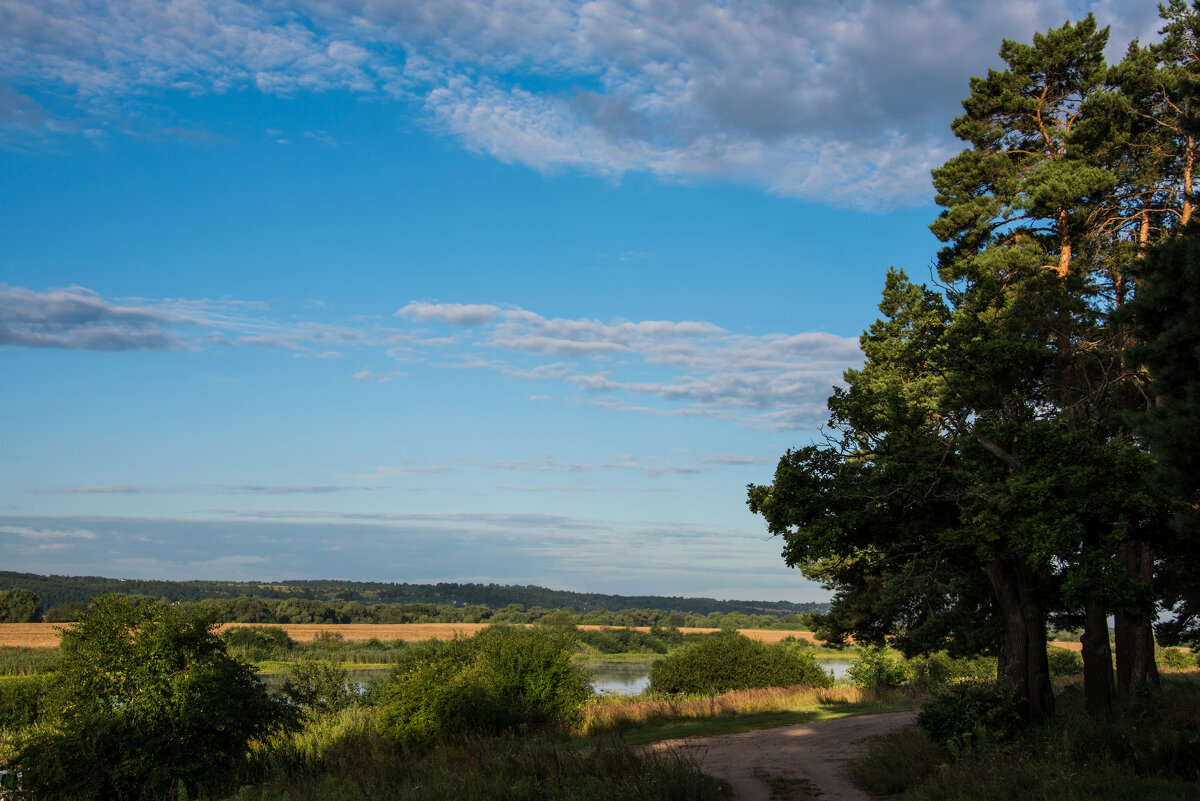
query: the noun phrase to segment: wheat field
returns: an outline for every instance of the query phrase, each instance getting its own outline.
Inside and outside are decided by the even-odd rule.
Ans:
[[[433,639],[450,639],[456,636],[472,636],[487,625],[482,623],[376,624],[259,624],[233,623],[220,625],[220,629],[242,626],[271,625],[284,629],[293,640],[300,642],[312,641],[320,633],[338,634],[347,641],[372,639],[418,641]],[[72,624],[26,623],[0,623],[0,646],[43,647],[57,647],[60,630]],[[789,637],[813,640],[813,632],[755,629],[742,629],[741,634],[765,642],[777,642]],[[683,634],[714,632],[720,630],[713,628],[681,628]],[[600,630],[615,628],[608,626],[580,626],[581,629]],[[649,627],[637,627],[641,631],[649,631]]]

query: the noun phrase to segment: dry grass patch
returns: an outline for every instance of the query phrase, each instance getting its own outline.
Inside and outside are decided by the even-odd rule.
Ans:
[[[673,720],[701,719],[735,715],[808,711],[823,707],[856,704],[880,699],[874,691],[842,686],[825,689],[802,685],[788,688],[763,688],[733,691],[717,696],[634,698],[618,696],[603,696],[593,699],[585,708],[579,731],[586,735]]]

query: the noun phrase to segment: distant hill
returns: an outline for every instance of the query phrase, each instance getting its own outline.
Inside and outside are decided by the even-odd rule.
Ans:
[[[534,586],[454,583],[420,584],[323,580],[293,580],[270,582],[172,581],[50,575],[0,571],[0,590],[17,587],[32,591],[42,599],[44,609],[70,602],[84,602],[102,592],[145,595],[172,601],[197,601],[212,598],[232,598],[249,596],[254,598],[358,601],[364,604],[419,603],[466,605],[483,605],[496,610],[512,604],[551,609],[571,608],[578,612],[598,610],[651,609],[707,615],[711,612],[779,615],[828,611],[828,603],[796,603],[784,601],[724,601],[708,598],[688,598],[669,596],[629,596],[571,592]]]

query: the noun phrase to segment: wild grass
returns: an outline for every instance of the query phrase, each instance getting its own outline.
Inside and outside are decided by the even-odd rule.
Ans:
[[[0,677],[9,676],[31,675],[47,671],[52,669],[60,654],[58,648],[27,647],[21,646],[0,646]]]
[[[555,738],[522,736],[478,737],[443,742],[423,754],[414,754],[398,747],[395,741],[379,734],[372,710],[360,707],[312,720],[301,732],[283,734],[255,746],[252,767],[241,790],[226,801],[390,801],[396,799],[419,801],[496,801],[512,799],[535,801],[579,801],[601,799],[616,801],[712,801],[722,798],[721,785],[676,755],[640,755],[627,747],[609,744],[580,749]]]

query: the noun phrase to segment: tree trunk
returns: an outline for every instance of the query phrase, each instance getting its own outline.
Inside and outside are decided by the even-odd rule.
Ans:
[[[1154,641],[1151,625],[1146,616],[1133,609],[1120,610],[1115,617],[1116,645],[1117,686],[1122,692],[1130,693],[1140,688],[1159,689],[1159,677],[1154,655]],[[1153,576],[1153,553],[1148,544],[1138,541],[1130,541],[1122,545],[1126,575],[1149,585]]]
[[[1112,714],[1113,682],[1113,664],[1110,646],[1106,611],[1099,594],[1093,593],[1085,600],[1085,629],[1081,638],[1084,667],[1085,707],[1090,714],[1107,717]]]
[[[998,662],[999,678],[1007,684],[1016,699],[1023,718],[1028,722],[1037,722],[1054,715],[1054,699],[1049,677],[1045,615],[1039,590],[1033,574],[1024,563],[995,559],[982,568],[991,582],[1004,624],[1005,636]]]

